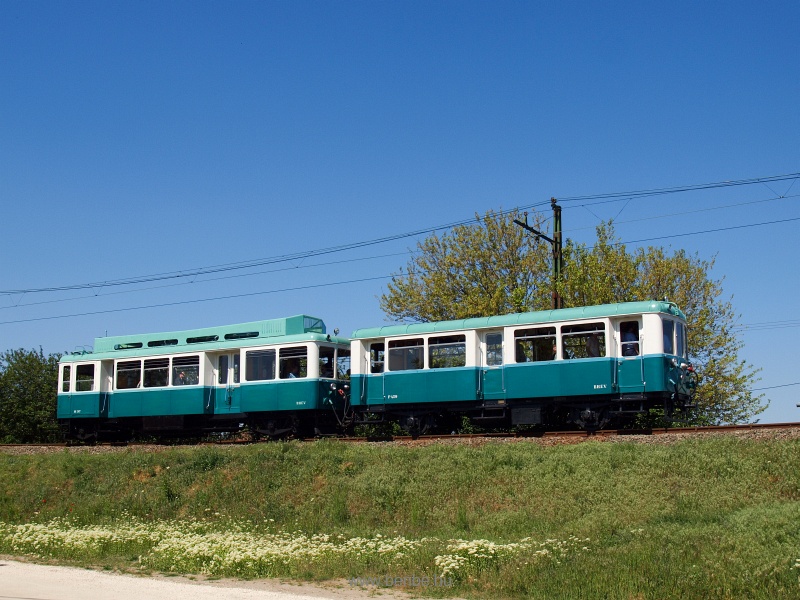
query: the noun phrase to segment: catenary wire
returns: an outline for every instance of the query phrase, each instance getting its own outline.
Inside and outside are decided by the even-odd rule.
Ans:
[[[628,192],[616,192],[566,197],[558,197],[559,202],[572,202],[586,200],[598,200],[616,198],[616,199],[649,197],[661,195],[739,186],[794,180],[800,178],[800,172],[788,174],[737,180],[679,186],[664,188],[657,188]]]
[[[51,316],[5,321],[0,322],[0,325],[4,325],[75,317],[124,312],[130,311],[200,303],[272,294],[285,292],[307,290],[366,282],[392,278],[391,274],[379,276],[343,281],[316,284],[271,290],[236,294],[216,297],[178,301],[141,306],[93,311],[65,315]]]
[[[126,290],[106,292],[102,294],[97,293],[67,298],[62,298],[1,307],[0,310],[18,309],[27,307],[99,298],[107,298],[111,296],[143,292],[172,287],[196,285],[207,283],[266,274],[337,265],[407,255],[414,252],[406,251],[398,253],[394,253],[333,261],[272,269],[250,273],[223,276],[204,279],[197,281],[186,281]]]
[[[799,198],[800,194],[777,196],[755,200],[711,207],[691,210],[692,214],[722,210],[776,201],[786,199]],[[616,218],[612,220],[615,225],[627,224],[673,217],[685,217],[687,213],[681,212],[670,213],[621,221],[617,221]],[[579,231],[589,229],[593,229],[597,226],[593,225],[591,226],[570,228],[570,231]],[[573,209],[582,208],[586,205],[575,205],[577,206],[565,207],[565,209]],[[622,200],[616,199],[609,202],[619,202]]]
[[[800,217],[790,218],[764,222],[747,224],[711,229],[700,231],[679,233],[630,241],[618,242],[612,245],[618,246],[626,244],[634,244],[652,241],[697,235],[754,227],[794,222],[800,220]]]
[[[99,314],[120,312],[194,303],[221,300],[299,290],[341,285],[345,283],[355,283],[392,278],[394,275],[382,275],[376,277],[340,282],[317,284],[306,286],[240,294],[211,298],[190,300],[136,307],[132,307],[117,309],[112,309],[67,315],[39,317],[5,321],[0,321],[0,325],[15,324],[20,323]],[[778,224],[800,220],[800,217],[787,219],[707,230],[703,231],[674,234],[641,240],[625,241],[616,243],[615,245],[630,244],[656,240],[718,232],[767,225]]]
[[[473,222],[475,217],[451,223],[384,237],[337,246],[261,259],[198,268],[116,280],[60,286],[11,290],[0,290],[0,295],[9,295],[110,287],[115,286],[130,285],[168,279],[183,278],[232,270],[252,268],[260,266],[365,247],[443,230]],[[558,198],[561,203],[582,200],[593,200],[639,198],[692,191],[792,180],[800,179],[800,173],[719,182],[625,192],[621,192]],[[500,214],[546,205],[547,201],[517,207],[504,211],[499,211]]]
[[[476,221],[476,217],[469,218],[446,224],[354,243],[254,260],[235,263],[229,263],[202,268],[168,272],[138,277],[89,283],[10,290],[0,290],[0,295],[13,295],[101,288],[116,286],[131,285],[171,279],[193,277],[227,271],[246,269],[293,260],[297,260],[351,250],[399,240],[437,231],[449,229]],[[501,215],[528,208],[534,208],[546,204],[546,201],[497,212]]]
[[[793,383],[785,384],[758,388],[754,388],[750,391],[761,391],[780,388],[789,387],[793,386],[800,385],[800,382],[795,382]]]
[[[300,265],[262,271],[187,281],[112,292],[96,293],[68,298],[62,298],[0,307],[0,310],[16,309],[47,304],[54,304],[79,300],[142,292],[165,288],[199,284],[245,277],[251,277],[259,275],[301,269],[363,261],[398,256],[403,256],[413,252],[408,250],[403,252],[325,262],[306,265]],[[694,213],[715,211],[790,198],[800,197],[800,194],[788,196],[781,196],[706,208],[694,210]],[[682,213],[670,213],[654,216],[615,222],[619,224],[623,224],[682,216]],[[572,228],[571,231],[578,231],[592,227]],[[586,205],[568,207],[570,208],[579,208]],[[623,200],[616,199],[609,202],[619,202]],[[502,212],[507,213],[517,209]]]

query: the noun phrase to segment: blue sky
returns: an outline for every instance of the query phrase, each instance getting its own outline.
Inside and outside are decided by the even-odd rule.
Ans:
[[[402,2],[6,2],[0,3],[0,169],[2,290],[36,289],[115,280],[289,255],[439,226],[494,209],[525,206],[560,198],[800,173],[800,4],[793,2],[668,3]],[[410,236],[390,243],[210,275],[96,289],[0,295],[0,349],[41,347],[48,353],[90,346],[97,336],[195,328],[303,313],[320,316],[343,333],[386,321],[377,304],[389,275],[405,265],[417,238]],[[563,202],[565,236],[588,243],[599,220],[615,218],[621,240],[630,241],[780,220],[777,224],[663,239],[652,243],[716,259],[715,271],[745,325],[777,321],[778,327],[744,329],[742,357],[763,370],[758,385],[772,402],[763,422],[798,421],[798,386],[774,387],[799,382],[794,339],[800,332],[793,299],[799,285],[794,263],[800,243],[800,183],[792,180],[611,202]]]

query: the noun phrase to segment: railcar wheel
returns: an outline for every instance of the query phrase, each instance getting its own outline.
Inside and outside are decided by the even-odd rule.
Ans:
[[[262,436],[270,440],[277,440],[287,436],[289,434],[294,432],[294,423],[287,419],[270,419],[266,420],[260,420],[253,423],[252,428],[253,435],[260,437]]]
[[[79,427],[72,430],[70,436],[72,440],[84,445],[96,445],[98,438],[98,433],[95,427]]]
[[[435,419],[433,415],[429,415],[415,416],[411,415],[404,418],[400,421],[400,425],[403,430],[414,439],[417,439],[420,435],[424,435],[430,432],[435,426]]]
[[[607,408],[595,408],[587,407],[583,409],[576,409],[577,416],[573,416],[573,422],[581,428],[589,432],[593,432],[604,428],[610,421],[610,416]]]

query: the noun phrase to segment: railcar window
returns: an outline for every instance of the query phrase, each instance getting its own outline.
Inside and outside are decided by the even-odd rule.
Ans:
[[[424,341],[421,337],[416,339],[394,340],[388,342],[389,349],[388,351],[389,357],[389,371],[417,370],[424,368]]]
[[[160,359],[149,359],[144,361],[144,388],[157,387],[163,387],[168,385],[169,371],[169,358],[164,358]]]
[[[548,361],[556,359],[556,327],[541,327],[537,328],[518,330],[515,333],[515,361],[518,363]]]
[[[95,365],[91,364],[87,364],[85,365],[78,365],[76,369],[76,392],[91,391],[94,389],[94,383]]]
[[[334,376],[335,348],[323,346],[319,348],[319,376],[325,378],[333,378]]]
[[[320,319],[309,317],[304,317],[304,330],[308,332],[314,332],[323,334],[325,333],[324,322]]]
[[[227,384],[228,380],[228,355],[221,355],[218,359],[218,376],[217,380],[218,384]]]
[[[639,339],[639,325],[638,321],[620,322],[620,330],[622,345],[621,347],[623,356],[637,356],[640,354]]]
[[[178,344],[178,339],[169,339],[167,340],[160,340],[152,341],[148,342],[148,347],[156,347],[174,345]]]
[[[337,348],[337,379],[350,379],[351,357],[351,353],[349,349],[341,348]]]
[[[606,356],[605,328],[604,323],[591,323],[587,324],[562,326],[562,339],[564,358],[571,359],[577,359],[601,357]]]
[[[113,347],[117,350],[138,349],[143,347],[143,343],[139,342],[135,343],[118,344]]]
[[[218,335],[212,335],[208,336],[193,337],[187,338],[187,344],[201,343],[218,341],[219,338]]]
[[[683,323],[677,321],[676,326],[677,354],[677,355],[685,358],[686,356],[685,333],[685,329]]]
[[[486,364],[489,366],[497,366],[503,364],[503,338],[502,333],[494,333],[490,334],[487,334],[485,339],[486,343]]]
[[[385,355],[385,344],[381,342],[382,343],[374,343],[370,345],[370,373],[381,373],[384,371]]]
[[[259,350],[246,352],[246,381],[258,381],[271,380],[275,379],[276,350]]]
[[[280,378],[285,379],[304,378],[308,376],[307,371],[307,348],[304,346],[297,347],[281,348],[279,352],[280,370]]]
[[[259,336],[259,332],[252,332],[230,333],[224,336],[225,340],[237,340],[241,339],[254,338]]]
[[[117,389],[134,389],[139,387],[141,379],[141,361],[136,360],[132,361],[122,361],[117,363]]]
[[[200,363],[198,354],[193,356],[188,356],[174,357],[172,360],[172,381],[173,385],[196,385],[200,383],[199,370]]]
[[[70,392],[71,368],[69,365],[63,367],[62,378],[62,392]]]
[[[240,383],[240,354],[237,352],[233,357],[233,382],[236,384]]]
[[[428,339],[429,351],[429,365],[431,369],[462,367],[466,365],[466,335],[452,335],[450,336],[432,337]]]
[[[670,320],[663,320],[663,343],[664,347],[663,349],[664,353],[669,354],[674,354],[674,322]]]

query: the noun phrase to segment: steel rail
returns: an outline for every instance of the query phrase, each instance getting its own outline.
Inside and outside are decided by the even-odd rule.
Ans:
[[[679,434],[698,434],[707,433],[764,430],[795,429],[800,428],[800,422],[780,423],[671,427],[639,429],[607,429],[594,431],[576,430],[551,431],[499,432],[452,434],[428,434],[417,436],[406,435],[379,437],[354,437],[292,438],[304,442],[324,440],[332,440],[350,443],[383,443],[400,441],[405,442],[469,439],[504,439],[513,438],[517,439],[536,438],[598,438],[619,436]],[[260,442],[251,440],[220,440],[216,441],[186,442],[163,441],[157,442],[134,441],[130,442],[99,442],[94,446],[113,446],[124,447],[151,446],[174,447],[217,445],[249,445]],[[63,442],[59,443],[0,443],[0,448],[12,448],[91,447]]]

